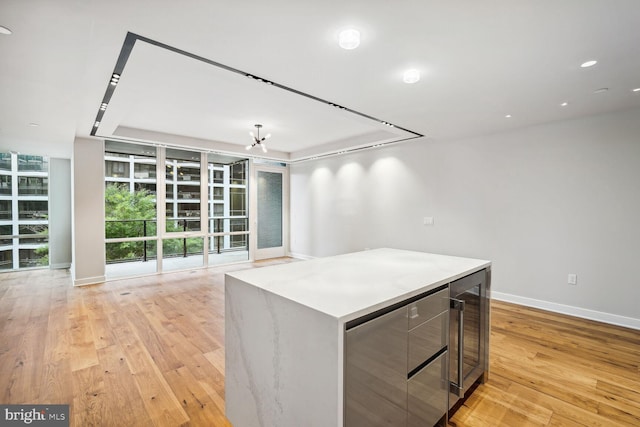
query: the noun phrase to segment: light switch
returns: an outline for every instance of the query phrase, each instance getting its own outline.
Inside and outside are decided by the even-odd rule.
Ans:
[[[423,220],[423,224],[426,225],[433,225],[434,223],[434,218],[432,217],[424,217]]]
[[[577,285],[577,275],[575,274],[568,274],[568,284],[573,285]]]

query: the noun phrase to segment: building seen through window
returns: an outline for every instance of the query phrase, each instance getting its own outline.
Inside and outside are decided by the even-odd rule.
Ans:
[[[1,152],[0,157],[0,270],[12,270],[48,266],[49,190],[49,159],[43,156]]]
[[[224,262],[213,259],[223,254],[240,251],[241,258],[235,257],[232,261],[248,259],[247,160],[234,160],[231,164],[218,161],[217,157],[192,151],[172,148],[154,147],[110,141],[105,142],[105,222],[107,275],[112,269],[109,265],[128,263],[142,263],[147,264],[131,274],[156,271],[157,252],[162,251],[162,271],[203,265],[207,257],[209,264]],[[159,231],[157,220],[160,207],[163,211],[164,223]],[[164,175],[164,185],[158,186],[157,173]],[[127,210],[117,204],[118,200],[127,200]],[[164,165],[157,165],[157,159],[164,158]],[[208,257],[203,256],[207,248]],[[158,207],[158,201],[164,202]]]

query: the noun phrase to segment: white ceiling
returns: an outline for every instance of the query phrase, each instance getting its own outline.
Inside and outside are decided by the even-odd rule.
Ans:
[[[122,67],[122,74],[96,131],[98,136],[184,146],[220,152],[245,154],[254,124],[264,124],[263,133],[270,133],[268,158],[292,161],[417,137],[447,139],[502,131],[557,120],[640,107],[640,71],[640,1],[636,0],[378,0],[305,2],[289,0],[270,1],[80,0],[1,0],[0,25],[12,29],[13,35],[0,35],[0,149],[70,158],[74,136],[89,137],[114,70]],[[348,51],[337,47],[337,32],[351,26],[361,31],[363,41],[358,49]],[[402,71],[415,67],[423,73],[420,81],[412,85],[402,83]],[[244,72],[276,83],[270,86],[244,76]],[[589,59],[599,60],[595,67],[581,69],[580,64]],[[118,64],[119,55],[130,50],[130,55]],[[128,35],[136,44],[123,47]],[[346,107],[340,110],[322,101]]]

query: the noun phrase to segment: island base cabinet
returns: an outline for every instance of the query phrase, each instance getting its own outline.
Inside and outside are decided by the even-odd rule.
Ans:
[[[443,415],[447,412],[448,396],[447,355],[446,351],[409,379],[408,384],[408,427],[419,427],[441,425],[445,425],[446,419]]]
[[[389,427],[406,426],[407,414],[406,384],[407,380],[407,308],[403,307],[347,330],[345,346],[346,359],[345,368],[345,427]]]

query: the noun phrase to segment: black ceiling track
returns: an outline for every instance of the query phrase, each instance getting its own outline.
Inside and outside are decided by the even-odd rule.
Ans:
[[[175,53],[181,55],[188,57],[221,69],[247,77],[312,100],[317,101],[379,123],[402,130],[414,136],[405,139],[412,139],[425,136],[424,135],[379,119],[369,115],[315,96],[266,79],[251,73],[246,72],[212,60],[134,33],[128,32],[126,36],[122,47],[109,81],[94,121],[90,135],[101,137],[97,133],[100,124],[110,101],[117,87],[117,82],[124,71],[126,65],[134,46],[137,41],[141,41]],[[116,79],[116,85],[111,83]]]

